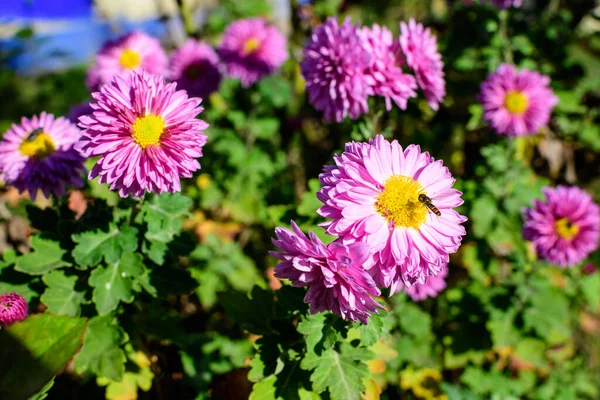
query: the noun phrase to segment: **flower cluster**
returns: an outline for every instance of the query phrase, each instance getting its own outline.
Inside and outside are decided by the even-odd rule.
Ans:
[[[548,123],[553,108],[558,103],[558,99],[549,86],[550,81],[549,77],[542,75],[535,71],[525,70],[517,71],[513,65],[503,64],[481,84],[480,100],[484,109],[484,119],[488,121],[497,133],[504,135],[517,136],[537,133],[540,128]]]
[[[229,76],[240,80],[245,88],[272,73],[281,66],[288,56],[286,39],[275,27],[268,25],[262,18],[241,19],[228,26],[217,51],[205,42],[189,39],[168,57],[157,39],[137,30],[105,44],[96,56],[95,64],[88,70],[87,83],[91,91],[96,91],[103,85],[111,82],[117,76],[124,78],[129,77],[131,71],[139,72],[144,71],[149,74],[164,77],[178,84],[179,89],[186,90],[192,96],[203,98],[218,90],[223,71]]]
[[[0,327],[5,327],[11,325],[12,323],[24,320],[28,314],[28,308],[26,300],[21,296],[16,293],[7,293],[0,295]]]
[[[416,97],[416,88],[420,88],[432,108],[437,109],[445,94],[445,85],[442,60],[437,48],[436,37],[422,25],[411,19],[408,23],[401,23],[401,36],[394,39],[390,31],[377,25],[362,28],[353,24],[348,17],[341,25],[336,18],[328,18],[326,22],[313,31],[310,42],[304,49],[304,59],[301,65],[301,70],[306,82],[310,103],[318,110],[323,111],[325,119],[340,122],[347,117],[355,119],[368,111],[368,96],[382,96],[385,100],[387,109],[391,110],[391,100],[401,109],[405,109],[410,98]],[[403,68],[413,72],[414,76],[405,72]]]
[[[545,201],[535,200],[532,208],[524,208],[523,213],[524,224],[523,235],[526,240],[532,241],[537,254],[541,258],[551,263],[566,267],[578,264],[592,252],[598,249],[600,237],[600,206],[594,203],[590,195],[577,187],[559,186],[555,188],[543,188]]]
[[[391,295],[404,287],[416,301],[443,290],[449,255],[457,251],[465,234],[462,224],[467,219],[453,209],[462,204],[461,192],[451,188],[455,182],[448,169],[417,146],[411,145],[404,150],[397,141],[390,142],[380,135],[366,143],[348,142],[344,153],[334,157],[335,165],[325,167],[320,177],[322,188],[316,195],[324,204],[317,212],[330,220],[322,224],[328,234],[339,237],[331,246],[355,246],[360,243],[363,253],[369,253],[358,262],[348,262],[340,268],[362,271],[354,286],[337,287],[343,281],[327,269],[311,267],[310,271],[321,278],[306,279],[307,266],[294,258],[301,254],[309,260],[315,259],[315,253],[328,258],[325,252],[296,247],[294,253],[289,252],[291,239],[278,235],[279,240],[274,242],[284,253],[278,253],[280,259],[285,255],[291,257],[276,267],[276,276],[291,279],[294,285],[310,286],[315,282],[328,289],[343,292],[346,297],[354,298],[365,293],[373,294],[373,286],[389,287]],[[350,319],[362,303],[348,302],[331,292],[327,303],[322,302],[322,297],[306,297],[305,301],[311,302],[311,310],[329,309]],[[361,308],[361,315],[370,310]],[[437,276],[441,278],[430,282],[431,278]],[[413,285],[422,285],[412,290]]]

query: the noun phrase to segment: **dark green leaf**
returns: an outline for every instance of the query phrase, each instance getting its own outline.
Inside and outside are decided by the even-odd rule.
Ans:
[[[43,238],[38,235],[31,238],[32,252],[21,256],[16,259],[15,270],[32,275],[42,275],[60,267],[69,266],[70,264],[62,260],[62,258],[66,251],[60,248],[60,242]]]
[[[85,319],[47,314],[30,315],[24,321],[15,323],[0,332],[0,399],[24,399],[41,390],[70,360],[81,345],[86,323]]]
[[[48,287],[42,295],[40,301],[48,307],[48,311],[56,314],[74,316],[79,315],[82,302],[85,300],[84,293],[75,290],[75,286],[77,282],[77,276],[67,276],[63,270],[55,270],[43,276],[42,280]]]
[[[132,252],[137,249],[137,229],[124,224],[120,229],[116,224],[111,224],[108,231],[97,230],[92,232],[84,232],[73,236],[73,241],[77,244],[72,253],[73,257],[79,266],[84,267],[89,267],[97,265],[104,257],[105,263],[116,263],[121,257],[122,253]]]

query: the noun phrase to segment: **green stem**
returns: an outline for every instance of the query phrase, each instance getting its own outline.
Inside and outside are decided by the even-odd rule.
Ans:
[[[502,43],[504,60],[506,63],[513,64],[513,57],[510,43],[510,39],[508,33],[508,10],[503,10],[499,12],[499,32],[501,37]]]

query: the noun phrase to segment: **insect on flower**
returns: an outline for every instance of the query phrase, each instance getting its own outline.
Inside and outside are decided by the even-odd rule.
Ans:
[[[30,132],[30,133],[26,139],[24,139],[28,142],[31,142],[35,140],[39,135],[43,133],[44,129],[40,127],[39,127]]]
[[[441,213],[437,207],[433,204],[431,200],[427,195],[423,194],[419,194],[418,199],[424,206],[428,208],[428,210],[435,214],[436,216],[440,217]]]

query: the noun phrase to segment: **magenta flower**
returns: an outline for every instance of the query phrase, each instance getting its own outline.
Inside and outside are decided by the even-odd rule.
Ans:
[[[409,287],[405,287],[405,292],[411,297],[413,301],[420,301],[424,300],[429,297],[435,297],[446,288],[446,278],[448,274],[448,270],[447,267],[444,267],[437,276],[430,276],[424,284],[416,283]]]
[[[221,80],[221,73],[219,70],[219,57],[213,48],[206,43],[197,41],[193,39],[189,39],[180,48],[173,52],[170,58],[170,66],[168,75],[170,80],[177,82],[178,89],[186,90],[190,96],[205,98],[214,92],[218,90]]]
[[[63,117],[56,118],[51,114],[43,112],[38,116],[34,116],[30,119],[23,117],[20,124],[14,124],[2,137],[0,144],[0,173],[7,184],[15,187],[21,192],[28,191],[32,199],[36,199],[37,191],[41,190],[45,197],[49,198],[51,194],[60,197],[65,195],[66,185],[82,187],[84,183],[81,175],[85,170],[83,164],[86,158],[73,148],[81,135],[81,131],[73,124]]]
[[[384,97],[386,102],[386,108],[388,111],[392,109],[391,99],[395,102],[397,106],[404,110],[407,106],[408,99],[416,96],[417,83],[414,77],[403,73],[401,68],[397,65],[402,63],[394,53],[393,45],[394,43],[393,37],[390,31],[377,25],[373,25],[373,28],[363,27],[362,32],[366,40],[366,46],[367,50],[372,56],[365,74],[369,84],[369,95],[375,95]]]
[[[517,8],[521,6],[522,4],[522,0],[490,0],[492,4],[498,8],[502,9],[506,9],[512,7],[510,6]]]
[[[532,241],[538,257],[561,267],[569,267],[579,263],[598,248],[600,236],[600,207],[594,203],[591,196],[580,188],[563,186],[559,185],[556,189],[547,187],[543,189],[545,201],[535,200],[532,208],[524,208],[523,213],[524,224],[523,235],[526,240]]]
[[[133,196],[140,197],[147,191],[159,193],[180,191],[180,177],[190,178],[195,170],[200,169],[200,164],[196,159],[202,156],[202,148],[206,141],[206,135],[201,131],[209,126],[206,122],[195,118],[203,109],[200,105],[201,98],[188,98],[186,91],[176,90],[176,83],[166,84],[163,78],[143,73],[132,72],[132,76],[126,78],[116,77],[112,82],[101,87],[100,92],[92,94],[96,102],[90,104],[94,111],[92,115],[80,117],[80,126],[85,129],[77,147],[90,157],[101,156],[89,174],[89,180],[99,176],[99,183],[109,183],[111,190],[118,190],[121,197]]]
[[[427,152],[423,153],[418,146],[412,145],[403,150],[397,141],[390,142],[379,135],[368,143],[347,142],[345,152],[334,157],[335,166],[326,166],[320,177],[322,188],[316,195],[324,204],[319,210],[319,214],[332,220],[323,224],[328,234],[339,235],[343,243],[363,242],[369,245],[374,255],[365,266],[379,286],[391,287],[391,294],[400,289],[402,281],[409,286],[418,283],[425,283],[428,277],[438,275],[449,260],[449,254],[456,252],[466,231],[461,224],[467,219],[452,209],[462,204],[461,193],[451,188],[455,181],[441,161],[435,161]],[[427,196],[441,215],[437,215],[420,200],[428,200],[421,195]]]
[[[481,84],[480,100],[484,109],[484,119],[488,121],[497,133],[512,136],[518,136],[537,133],[540,128],[548,123],[553,108],[558,103],[558,99],[549,86],[550,81],[549,77],[542,75],[537,72],[524,69],[518,72],[513,65],[503,64]]]
[[[276,27],[268,25],[263,18],[250,18],[236,21],[229,25],[224,32],[218,51],[225,66],[226,71],[229,76],[239,79],[244,87],[248,87],[257,81],[277,70],[288,59],[287,40]]]
[[[28,308],[26,300],[21,296],[15,293],[10,294],[6,293],[1,295],[0,296],[0,326],[5,327],[11,325],[12,323],[24,320],[28,314]]]
[[[168,60],[166,55],[160,44],[159,40],[139,31],[133,31],[115,40],[106,42],[96,56],[95,64],[88,70],[87,83],[88,87],[93,91],[97,90],[100,86],[109,82],[116,76],[124,77],[128,76],[132,70],[137,71],[143,70],[150,74],[163,76],[168,66]]]
[[[421,89],[431,108],[437,110],[446,93],[442,58],[440,53],[438,52],[436,36],[431,34],[430,29],[412,19],[407,23],[401,21],[401,33],[399,38],[395,45],[395,52],[402,61],[403,61],[414,71],[418,85]]]
[[[304,299],[305,303],[310,303],[310,310],[311,314],[329,310],[343,318],[353,321],[360,320],[364,325],[372,313],[378,313],[378,309],[383,309],[371,296],[379,296],[380,292],[370,275],[361,267],[370,255],[369,247],[365,244],[357,243],[345,245],[338,240],[326,246],[311,232],[309,232],[310,241],[292,220],[293,231],[279,227],[274,230],[278,239],[273,239],[273,244],[282,251],[269,253],[282,261],[275,267],[275,276],[281,279],[290,279],[293,285],[297,287],[309,287]]]
[[[354,120],[368,111],[367,101],[370,89],[365,70],[369,67],[370,57],[367,48],[368,44],[358,26],[353,26],[349,17],[340,26],[336,18],[328,18],[326,22],[313,31],[310,43],[303,49],[304,59],[301,64],[301,70],[305,80],[310,102],[316,109],[324,112],[325,120],[340,122],[347,116]]]

